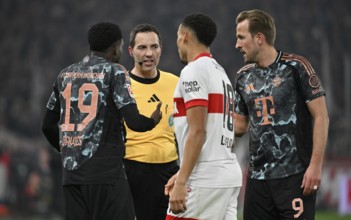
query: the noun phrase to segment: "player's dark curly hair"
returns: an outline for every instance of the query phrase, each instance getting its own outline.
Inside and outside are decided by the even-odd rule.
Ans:
[[[153,32],[157,34],[159,41],[159,45],[162,46],[162,39],[160,34],[156,27],[150,24],[146,23],[142,24],[140,24],[133,28],[132,32],[131,30],[130,37],[129,46],[133,48],[135,45],[135,38],[138,33]]]
[[[118,25],[107,22],[103,22],[92,25],[88,32],[88,41],[90,46],[90,50],[93,51],[103,52],[104,51],[110,47],[115,43],[121,40],[122,40],[122,34],[120,29]]]
[[[212,19],[212,18],[207,15],[200,13],[195,13],[197,14],[193,14],[186,16],[182,22],[182,26],[183,25],[189,28],[194,31],[199,42],[203,44],[208,47],[211,45],[216,36],[217,32],[217,28],[216,24]]]

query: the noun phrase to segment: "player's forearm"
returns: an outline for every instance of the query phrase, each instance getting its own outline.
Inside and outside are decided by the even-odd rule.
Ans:
[[[248,117],[246,116],[235,113],[234,112],[234,117],[235,135],[236,137],[240,137],[244,135],[247,132],[249,124],[248,121]]]
[[[181,166],[177,177],[176,184],[178,184],[182,185],[186,184],[199,158],[205,138],[206,133],[205,131],[201,131],[193,132],[190,131],[185,144],[184,152]]]
[[[329,124],[329,119],[327,114],[326,113],[319,116],[314,119],[313,132],[313,150],[311,160],[311,164],[315,164],[317,166],[322,166],[326,147],[328,134]]]
[[[134,131],[141,132],[148,131],[154,128],[155,124],[154,120],[145,116],[140,114],[135,104],[131,104],[121,108],[120,112],[126,123],[129,128]]]
[[[59,138],[59,131],[58,122],[60,117],[58,113],[54,111],[50,110],[47,109],[46,111],[42,125],[42,131],[44,135],[52,146],[58,151],[60,151]]]

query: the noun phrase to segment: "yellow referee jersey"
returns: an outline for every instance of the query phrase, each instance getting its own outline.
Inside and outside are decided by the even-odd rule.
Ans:
[[[156,78],[152,79],[146,79],[138,77],[130,73],[132,91],[140,113],[148,117],[150,117],[152,113],[155,109],[158,102],[162,100],[162,106],[161,108],[163,116],[159,124],[155,128],[150,131],[144,132],[136,132],[131,130],[126,126],[127,131],[126,154],[125,159],[148,163],[165,163],[177,160],[178,157],[176,149],[173,124],[173,99],[174,91],[178,81],[179,77],[170,73],[158,70],[158,74]]]

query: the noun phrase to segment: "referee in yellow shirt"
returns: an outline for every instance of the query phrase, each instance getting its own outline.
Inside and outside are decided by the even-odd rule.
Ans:
[[[168,204],[168,198],[164,194],[164,187],[170,177],[174,175],[179,169],[177,161],[178,157],[175,140],[173,126],[173,95],[178,79],[177,75],[162,71],[157,68],[160,59],[162,48],[162,40],[159,32],[153,25],[147,24],[139,24],[130,33],[129,53],[134,61],[134,68],[129,72],[131,80],[132,91],[140,113],[146,115],[150,115],[156,107],[157,103],[162,102],[162,111],[163,117],[159,124],[151,131],[143,132],[136,132],[131,130],[127,127],[125,164],[126,172],[132,193],[135,209],[137,220],[164,220],[166,215]]]

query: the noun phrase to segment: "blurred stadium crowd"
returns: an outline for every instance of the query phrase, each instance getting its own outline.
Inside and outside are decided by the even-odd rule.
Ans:
[[[25,0],[0,1],[0,46],[3,56],[0,60],[1,75],[0,86],[0,216],[13,215],[22,216],[32,214],[45,216],[62,215],[61,170],[60,155],[52,150],[41,134],[41,122],[46,103],[51,91],[53,80],[62,68],[81,59],[88,51],[86,32],[91,24],[101,21],[111,21],[120,25],[124,33],[125,53],[121,63],[128,68],[133,64],[127,53],[128,33],[137,24],[146,22],[151,23],[159,28],[163,37],[164,47],[160,65],[162,69],[178,74],[183,66],[179,61],[176,45],[176,33],[179,23],[184,16],[193,12],[203,12],[212,16],[218,25],[218,36],[212,48],[212,53],[227,71],[230,77],[234,82],[235,73],[243,64],[242,56],[235,48],[235,17],[242,10],[257,8],[266,10],[276,18],[277,34],[276,47],[282,50],[299,54],[308,58],[321,78],[327,93],[327,101],[330,117],[330,133],[326,156],[325,181],[334,186],[322,189],[318,204],[320,208],[337,209],[337,179],[335,174],[349,172],[346,168],[350,167],[351,147],[351,1],[341,0],[310,0],[280,1],[268,0],[228,1],[222,0],[202,2],[181,0],[173,1],[156,0],[150,1],[137,0],[131,1],[94,0],[78,1],[61,0],[55,1]],[[240,151],[246,152],[245,146],[240,146]],[[243,153],[243,166],[245,166],[245,153]]]

